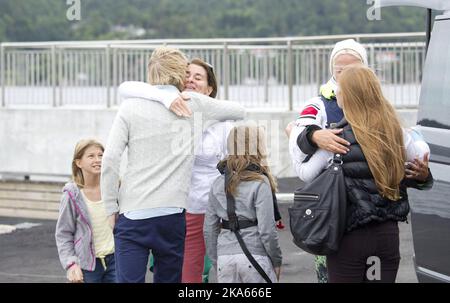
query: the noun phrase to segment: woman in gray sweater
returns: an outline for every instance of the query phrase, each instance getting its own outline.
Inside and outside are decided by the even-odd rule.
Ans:
[[[265,133],[262,127],[241,125],[233,128],[228,137],[228,148],[229,156],[218,165],[222,173],[225,169],[232,175],[226,189],[235,198],[235,212],[239,221],[243,220],[254,222],[254,225],[243,228],[239,231],[249,251],[262,268],[273,282],[279,279],[282,257],[274,215],[273,194],[276,190],[276,182],[267,165],[267,158]],[[246,257],[233,231],[225,228],[228,220],[227,207],[227,200],[225,190],[225,177],[222,175],[216,179],[212,186],[209,196],[209,203],[205,217],[204,231],[207,253],[217,270],[217,279],[219,283],[264,283],[265,281]]]

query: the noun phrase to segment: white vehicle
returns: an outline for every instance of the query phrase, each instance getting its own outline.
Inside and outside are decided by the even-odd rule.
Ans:
[[[423,191],[409,190],[409,198],[411,209],[411,215],[416,271],[419,282],[450,282],[450,160],[450,0],[409,0],[386,1],[380,0],[381,6],[400,5],[409,5],[444,11],[443,15],[438,16],[435,18],[427,53],[423,74],[421,92],[419,104],[417,127],[423,135],[431,150],[430,168],[434,177],[434,184],[431,190]]]

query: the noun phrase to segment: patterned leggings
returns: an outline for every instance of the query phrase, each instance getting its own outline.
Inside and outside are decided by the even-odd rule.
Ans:
[[[318,282],[319,283],[327,283],[328,281],[327,265],[326,260],[326,256],[315,256],[315,268],[317,276]]]

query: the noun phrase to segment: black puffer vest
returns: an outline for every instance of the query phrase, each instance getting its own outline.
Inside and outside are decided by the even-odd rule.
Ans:
[[[406,186],[400,185],[400,200],[394,201],[382,197],[379,193],[365,157],[360,146],[356,140],[351,127],[344,118],[337,126],[337,128],[343,128],[343,138],[351,143],[350,150],[346,155],[343,155],[343,169],[347,191],[347,232],[372,222],[383,222],[388,220],[401,221],[406,221],[409,210],[409,206]]]

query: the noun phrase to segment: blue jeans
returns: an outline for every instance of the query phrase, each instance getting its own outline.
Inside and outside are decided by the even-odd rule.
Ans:
[[[104,268],[100,258],[96,258],[96,263],[95,270],[93,271],[82,270],[85,283],[117,283],[116,271],[115,264],[115,259],[114,254],[109,254],[105,258],[106,271]]]
[[[154,268],[153,283],[181,283],[181,277],[183,264],[184,248],[186,229],[185,212],[182,213],[139,220],[133,220],[126,218],[122,213],[119,217],[114,228],[115,247],[115,251],[117,266],[118,283],[144,283],[149,257],[150,249],[154,257]]]

